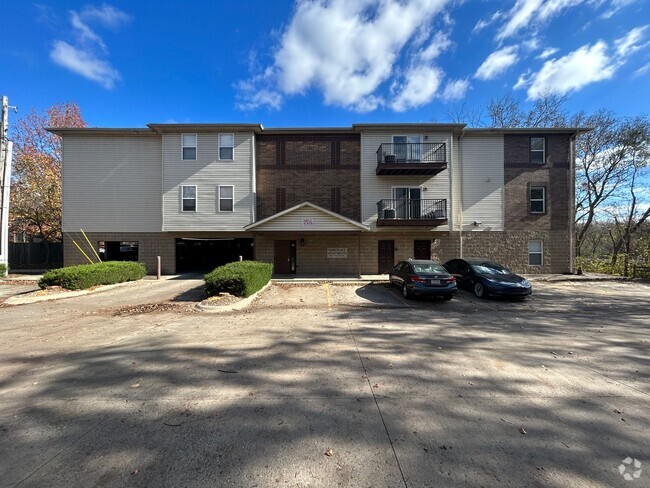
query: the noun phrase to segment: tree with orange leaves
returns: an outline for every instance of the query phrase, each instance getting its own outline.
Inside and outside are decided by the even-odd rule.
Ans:
[[[18,120],[13,129],[11,138],[14,142],[14,165],[12,183],[10,210],[10,226],[13,232],[20,232],[32,237],[37,237],[46,242],[60,241],[62,237],[61,228],[62,205],[61,200],[61,175],[62,155],[61,138],[47,131],[46,127],[85,127],[86,123],[77,104],[73,102],[54,104],[42,113],[38,113],[34,109],[24,117]]]

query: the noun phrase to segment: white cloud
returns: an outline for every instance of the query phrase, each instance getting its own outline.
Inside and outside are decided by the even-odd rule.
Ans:
[[[649,62],[634,72],[634,76],[635,78],[641,76],[642,76],[650,72],[650,62]]]
[[[620,56],[626,57],[648,45],[649,44],[640,44],[640,42],[644,37],[649,25],[639,27],[635,28],[630,31],[623,37],[615,41],[616,52]]]
[[[639,0],[612,0],[611,3],[610,8],[603,13],[601,17],[605,19],[609,19],[610,18],[623,8],[637,2]]]
[[[472,31],[473,33],[477,33],[495,22],[503,17],[504,13],[500,11],[496,11],[495,13],[491,15],[489,19],[481,19],[477,22]]]
[[[489,80],[493,79],[516,63],[518,59],[517,54],[518,50],[516,46],[506,46],[490,54],[478,68],[474,76],[481,80]]]
[[[449,38],[447,33],[437,32],[433,37],[427,47],[423,49],[419,52],[419,59],[425,62],[431,61],[436,58],[451,46],[452,42]]]
[[[102,38],[85,23],[77,12],[71,10],[70,15],[70,22],[78,38],[81,43],[95,43],[104,50],[106,50],[106,46]]]
[[[555,54],[559,51],[559,49],[554,47],[548,47],[550,48],[545,48],[537,57],[537,59],[541,59],[543,60],[548,58]]]
[[[515,87],[520,88],[528,86],[527,94],[529,99],[534,100],[546,93],[562,95],[578,90],[589,84],[611,78],[617,68],[609,57],[607,43],[600,41],[593,45],[585,45],[561,58],[546,61],[539,72],[533,74],[526,79],[521,78]]]
[[[443,75],[439,68],[433,67],[430,63],[452,44],[447,34],[439,32],[431,37],[433,22],[442,22],[447,30],[452,18],[441,15],[451,0],[298,0],[294,14],[283,32],[272,63],[268,68],[270,75],[262,78],[253,75],[249,81],[260,90],[268,90],[282,97],[303,94],[312,89],[317,89],[322,93],[325,103],[361,111],[372,110],[384,104],[384,97],[376,92],[388,81],[394,78],[399,86],[419,91],[399,95],[388,104],[399,108],[418,105],[432,99]],[[239,90],[242,100],[248,94],[255,97],[255,90]],[[422,75],[426,72],[435,74],[435,80],[423,80]],[[400,64],[404,66],[404,76],[400,78]]]
[[[397,87],[397,95],[391,100],[390,107],[394,110],[400,112],[426,104],[433,99],[442,81],[443,75],[440,69],[436,67],[422,66],[417,66],[408,70],[405,76],[405,82]]]
[[[70,10],[70,20],[72,31],[76,38],[75,46],[62,40],[56,40],[50,53],[50,57],[53,62],[99,84],[108,89],[113,88],[116,81],[121,79],[120,73],[106,59],[102,59],[98,53],[98,48],[104,56],[109,52],[105,43],[99,34],[91,28],[90,23],[97,23],[109,28],[115,29],[131,20],[131,16],[114,7],[105,4],[100,8],[93,6],[87,6],[80,12]]]
[[[99,59],[89,52],[71,45],[63,41],[55,41],[53,48],[50,54],[51,59],[56,63],[86,78],[97,82],[105,88],[112,89],[116,81],[120,79],[120,74],[106,61]]]
[[[446,101],[451,101],[460,99],[464,97],[470,86],[469,81],[465,79],[459,79],[459,80],[448,81],[443,92],[441,98]]]
[[[518,89],[527,88],[528,99],[534,100],[546,93],[562,95],[577,91],[592,83],[610,79],[618,69],[626,63],[630,56],[646,45],[641,43],[649,26],[642,26],[633,29],[625,36],[614,41],[611,47],[605,42],[601,40],[592,45],[587,44],[561,58],[546,60],[539,72],[522,74],[513,88]]]
[[[132,17],[124,12],[110,5],[105,4],[100,8],[93,6],[85,6],[80,15],[85,21],[96,21],[107,27],[115,29],[131,21]]]
[[[598,4],[602,0],[517,0],[514,6],[504,16],[506,20],[497,33],[497,40],[503,40],[513,36],[522,30],[531,28],[536,30],[543,23],[559,15],[568,9],[585,4]]]

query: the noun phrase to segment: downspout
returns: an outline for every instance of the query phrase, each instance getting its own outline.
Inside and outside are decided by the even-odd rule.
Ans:
[[[459,196],[459,257],[463,259],[463,210],[462,189],[463,185],[462,166],[462,162],[463,158],[462,153],[462,140],[465,134],[465,128],[463,128],[460,135],[458,144],[459,148],[459,159],[458,163],[459,173],[458,192]]]
[[[570,254],[569,259],[569,273],[573,274],[576,273],[576,257],[577,252],[576,247],[575,222],[576,209],[575,208],[575,185],[576,181],[575,168],[575,143],[578,133],[576,133],[570,138],[569,183],[569,200],[568,204],[569,208],[569,212],[568,225]],[[582,274],[580,268],[577,273]]]

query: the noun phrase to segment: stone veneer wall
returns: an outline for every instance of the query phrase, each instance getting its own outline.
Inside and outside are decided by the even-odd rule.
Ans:
[[[358,272],[358,234],[309,235],[305,234],[277,233],[279,234],[256,234],[255,239],[255,259],[260,261],[274,263],[274,240],[296,240],[296,252],[297,276],[356,276]],[[327,248],[347,248],[347,258],[327,258]],[[304,246],[300,245],[300,238],[304,238]]]
[[[157,256],[161,255],[162,274],[173,274],[175,270],[175,245],[174,236],[166,233],[99,233],[95,232],[86,234],[97,251],[99,241],[138,241],[138,261],[146,265],[149,274],[155,274],[157,267]],[[69,266],[89,263],[86,258],[81,254],[72,241],[72,239],[93,259],[85,239],[81,233],[66,233],[63,238],[64,250],[64,266]]]

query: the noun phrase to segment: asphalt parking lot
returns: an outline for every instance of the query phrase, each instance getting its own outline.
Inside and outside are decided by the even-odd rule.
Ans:
[[[539,486],[564,487],[647,486],[650,474],[650,357],[649,286],[633,283],[540,283],[527,301],[480,300],[463,291],[449,303],[433,299],[407,301],[385,285],[271,285],[248,310],[215,316],[194,312],[189,305],[200,281],[137,284],[99,294],[52,302],[0,308],[0,486]],[[629,456],[643,463],[637,482],[625,482],[617,467]],[[180,307],[146,307],[164,300]]]

